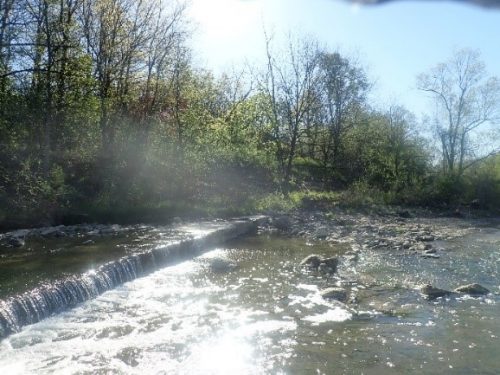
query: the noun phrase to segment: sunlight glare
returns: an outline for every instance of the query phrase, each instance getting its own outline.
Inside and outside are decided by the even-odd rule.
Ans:
[[[235,62],[231,60],[240,60],[247,55],[248,47],[260,41],[262,34],[257,31],[263,28],[259,26],[263,23],[263,13],[261,1],[214,0],[212,1],[200,0],[192,0],[189,11],[194,20],[197,29],[194,38],[195,45],[202,46],[203,49],[210,51],[210,56],[205,56],[219,64],[226,64]]]

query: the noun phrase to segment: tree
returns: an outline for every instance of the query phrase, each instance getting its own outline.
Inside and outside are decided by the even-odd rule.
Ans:
[[[328,133],[321,144],[322,162],[325,169],[329,166],[333,172],[339,167],[339,158],[342,145],[342,139],[346,131],[354,125],[356,117],[364,103],[370,86],[364,70],[348,59],[337,53],[322,53],[320,56],[320,66],[321,86],[319,87],[320,93],[320,112],[322,116],[322,122]]]
[[[436,106],[435,127],[441,148],[443,163],[443,171],[450,176],[459,177],[463,175],[464,170],[474,163],[473,159],[477,158],[473,146],[473,139],[478,128],[488,123],[497,124],[500,119],[500,82],[498,78],[487,76],[484,63],[480,59],[479,51],[464,49],[454,53],[451,59],[444,63],[439,64],[428,73],[422,74],[418,77],[418,88],[430,94]]]
[[[288,47],[279,60],[273,53],[271,46],[271,39],[266,36],[267,70],[258,80],[262,92],[268,97],[269,103],[267,114],[276,148],[276,156],[281,169],[284,190],[289,188],[293,163],[297,150],[300,138],[304,130],[307,116],[315,107],[316,102],[314,93],[319,81],[318,69],[319,65],[319,48],[315,40],[305,39],[294,41],[290,36]]]
[[[399,105],[391,105],[387,111],[382,115],[382,120],[383,128],[380,135],[384,138],[384,143],[379,149],[381,156],[385,161],[385,169],[387,173],[384,177],[385,184],[398,193],[407,188],[413,185],[424,176],[427,164],[427,155],[423,146],[423,140],[416,131],[416,123],[415,116],[405,108]]]
[[[82,35],[87,53],[92,57],[94,72],[100,104],[100,122],[103,150],[106,154],[113,146],[116,130],[112,120],[112,115],[125,116],[129,115],[129,105],[138,81],[145,82],[140,100],[141,116],[150,117],[159,100],[160,80],[165,78],[168,67],[173,64],[175,47],[184,41],[185,32],[182,27],[185,8],[183,5],[168,7],[166,1],[138,0],[81,0],[83,3],[80,14]]]

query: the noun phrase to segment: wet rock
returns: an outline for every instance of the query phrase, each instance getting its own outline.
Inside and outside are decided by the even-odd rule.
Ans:
[[[62,238],[67,237],[67,233],[61,230],[57,230],[53,233],[52,237],[58,238]]]
[[[420,235],[416,237],[417,242],[418,241],[427,242],[431,242],[435,240],[435,236],[433,235],[427,234],[423,234],[425,235]]]
[[[208,264],[211,271],[217,273],[224,273],[229,272],[237,268],[237,264],[231,260],[223,258],[213,258],[209,260]]]
[[[300,263],[301,266],[305,266],[310,268],[317,269],[321,263],[322,259],[319,255],[311,254],[304,258]]]
[[[438,259],[441,257],[437,254],[431,253],[427,253],[425,252],[420,255],[420,256],[424,258],[433,259]]]
[[[426,298],[430,300],[449,295],[453,293],[453,292],[446,290],[434,287],[429,284],[425,284],[427,285],[423,285],[420,289],[420,291]]]
[[[455,289],[455,292],[467,294],[472,295],[483,295],[491,293],[488,289],[479,284],[475,283],[472,284],[464,285],[462,285]]]
[[[337,287],[331,287],[321,291],[320,294],[324,299],[331,299],[339,301],[344,303],[347,302],[348,298],[348,293],[345,289]]]
[[[419,243],[414,247],[419,251],[425,251],[430,250],[432,249],[432,245],[428,243]]]
[[[319,239],[323,239],[327,238],[330,232],[328,229],[329,228],[318,228],[315,232],[314,234],[315,238]]]
[[[43,228],[39,230],[39,232],[40,236],[45,237],[55,237],[55,234],[61,232],[60,228],[58,227],[46,227],[48,228]]]
[[[292,221],[290,217],[286,215],[284,215],[273,219],[272,221],[272,225],[277,229],[283,231],[287,231],[291,229],[292,225]]]
[[[25,246],[25,240],[21,238],[15,237],[7,237],[3,242],[8,246],[18,248]]]
[[[115,224],[112,225],[107,227],[105,227],[99,230],[99,233],[105,235],[114,234],[120,231],[121,229],[121,227],[119,225]]]
[[[339,263],[339,259],[336,257],[330,257],[332,258],[327,258],[321,259],[319,267],[323,268],[323,272],[331,273],[335,273],[337,269]]]

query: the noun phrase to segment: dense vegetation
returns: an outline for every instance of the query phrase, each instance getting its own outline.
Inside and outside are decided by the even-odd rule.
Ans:
[[[435,157],[432,139],[421,136],[414,116],[398,104],[382,109],[373,108],[367,99],[372,85],[364,69],[355,60],[335,51],[322,50],[312,39],[293,39],[280,51],[267,34],[267,65],[215,78],[209,71],[192,66],[188,45],[189,31],[184,6],[161,0],[0,0],[0,226],[36,224],[88,219],[113,220],[157,219],[184,214],[232,214],[307,204],[316,200],[357,203],[378,202],[434,205],[467,204],[474,200],[487,208],[500,207],[500,158],[484,145],[477,147],[476,129],[498,120],[498,79],[488,78],[476,52],[468,50],[457,52],[451,60],[418,79],[419,87],[435,97],[436,114],[430,119],[441,156]]]

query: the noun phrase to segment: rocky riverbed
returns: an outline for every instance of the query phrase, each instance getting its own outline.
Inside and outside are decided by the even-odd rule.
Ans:
[[[411,213],[405,210],[381,214],[351,213],[339,210],[331,212],[298,212],[288,215],[275,215],[263,230],[271,231],[280,231],[289,235],[303,237],[313,240],[319,240],[334,243],[350,243],[357,247],[375,249],[390,249],[401,252],[411,253],[420,252],[425,255],[443,250],[436,245],[441,240],[448,240],[468,234],[475,228],[482,225],[483,221],[479,220],[467,220],[460,218],[434,216],[427,212],[423,215],[422,211]]]
[[[461,238],[481,230],[485,225],[499,225],[498,219],[465,219],[461,217],[441,217],[422,210],[414,212],[404,210],[370,214],[337,210],[333,212],[298,212],[288,215],[275,215],[261,231],[270,233],[277,232],[293,237],[302,237],[312,241],[319,241],[332,244],[347,244],[351,249],[338,258],[330,260],[335,262],[334,272],[340,262],[344,270],[348,269],[352,271],[347,278],[337,274],[337,286],[325,289],[321,294],[327,298],[333,298],[343,302],[358,300],[356,295],[349,296],[351,284],[364,287],[380,286],[380,283],[359,272],[355,266],[362,254],[382,253],[394,258],[413,259],[418,258],[439,264],[439,260],[443,257],[446,263],[450,262],[449,258],[454,257],[455,249],[452,244],[454,239]],[[431,284],[429,279],[419,284],[408,283],[405,287],[419,291],[421,295],[430,300],[442,297],[478,296],[490,294],[490,290],[471,279],[467,284],[453,286],[453,290],[442,289]],[[326,272],[321,255],[311,254],[302,260],[301,265],[327,277],[333,272]],[[353,273],[357,275],[355,280],[349,280]],[[348,288],[338,288],[345,283]],[[418,262],[425,267],[426,263]]]

